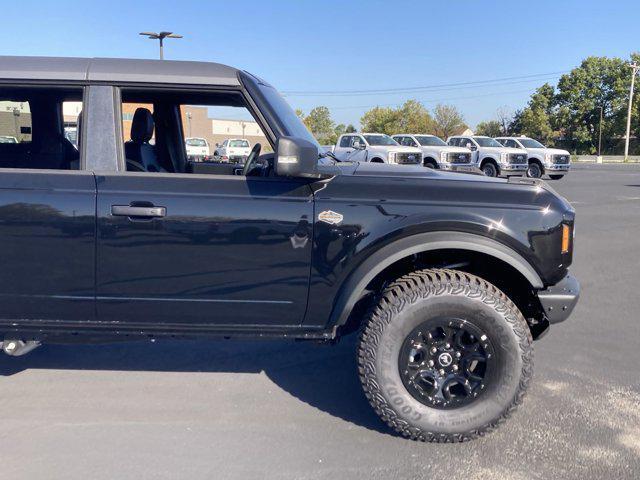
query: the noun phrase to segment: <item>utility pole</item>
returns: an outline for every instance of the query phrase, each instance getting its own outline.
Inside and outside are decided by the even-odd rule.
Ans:
[[[175,34],[172,32],[162,31],[158,33],[154,32],[142,32],[138,34],[144,36],[145,36],[153,40],[159,40],[159,50],[160,60],[164,59],[163,44],[164,38],[177,38],[175,39],[183,38],[182,35]]]
[[[602,133],[603,113],[603,106],[600,106],[600,111],[599,130],[598,153],[598,157],[602,156],[601,155],[601,151]]]
[[[626,129],[625,143],[624,162],[628,161],[628,155],[630,136],[630,130],[632,110],[632,104],[633,98],[635,77],[637,72],[640,66],[635,62],[628,65],[632,70],[632,74],[630,90],[629,98],[628,113]]]

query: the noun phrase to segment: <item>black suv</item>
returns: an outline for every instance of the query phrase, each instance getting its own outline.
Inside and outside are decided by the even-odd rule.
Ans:
[[[0,57],[0,135],[17,139],[0,145],[0,323],[4,352],[21,355],[43,343],[91,342],[164,337],[280,337],[331,342],[351,332],[359,332],[358,361],[363,388],[374,409],[387,424],[409,438],[431,441],[464,441],[493,429],[520,403],[532,375],[532,341],[569,315],[578,299],[580,285],[568,273],[573,251],[574,209],[540,180],[503,180],[447,173],[419,167],[339,162],[324,152],[276,90],[257,76],[222,65],[207,63],[111,59]],[[212,139],[214,129],[190,132],[192,118],[224,117],[231,110],[253,131],[251,154],[243,164],[189,161],[184,138],[194,134],[216,144],[225,134]],[[78,128],[77,149],[64,135],[65,128]],[[233,121],[226,122],[229,136],[237,136]]]

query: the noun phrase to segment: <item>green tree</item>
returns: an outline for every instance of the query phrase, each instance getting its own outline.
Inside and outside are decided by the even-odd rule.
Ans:
[[[331,117],[329,109],[324,106],[318,106],[311,110],[309,114],[305,116],[303,121],[313,136],[317,139],[320,144],[330,144],[335,143],[337,137],[335,124]]]
[[[467,128],[463,117],[456,107],[449,105],[444,105],[440,104],[435,107],[433,114],[433,129],[435,134],[444,139],[450,136],[461,133]]]
[[[351,124],[348,124],[345,129],[345,133],[353,133],[357,132],[356,128]]]
[[[362,127],[362,131],[366,132],[385,133],[391,135],[397,133],[398,115],[398,111],[394,109],[386,107],[374,107],[362,116],[360,122]]]
[[[604,111],[603,138],[620,137],[624,134],[631,70],[621,58],[595,57],[588,57],[579,66],[559,79],[555,100],[557,107],[552,123],[558,127],[560,135],[568,141],[571,149],[579,153],[595,153],[598,141],[600,109],[602,106]]]
[[[524,135],[537,139],[543,143],[551,143],[561,134],[554,130],[553,126],[556,116],[555,110],[556,102],[555,89],[550,85],[546,83],[538,88],[531,98],[527,107],[516,113],[509,129],[513,134]]]
[[[427,109],[421,103],[416,100],[407,100],[397,111],[397,118],[394,126],[396,131],[393,134],[402,133],[408,133],[423,134],[432,133],[433,129],[433,119]]]
[[[492,137],[496,137],[501,136],[503,132],[502,127],[499,121],[495,120],[490,120],[478,123],[476,130],[476,135],[482,135]]]

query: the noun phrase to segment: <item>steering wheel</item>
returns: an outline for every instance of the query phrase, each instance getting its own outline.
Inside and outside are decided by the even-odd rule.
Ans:
[[[246,160],[242,173],[243,176],[247,176],[252,167],[256,160],[259,156],[261,149],[261,143],[256,143],[252,149],[249,155]]]

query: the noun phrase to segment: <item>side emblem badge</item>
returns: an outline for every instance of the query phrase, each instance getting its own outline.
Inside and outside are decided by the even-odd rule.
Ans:
[[[318,216],[318,220],[332,225],[336,225],[342,222],[344,216],[334,211],[328,210],[321,212]]]

